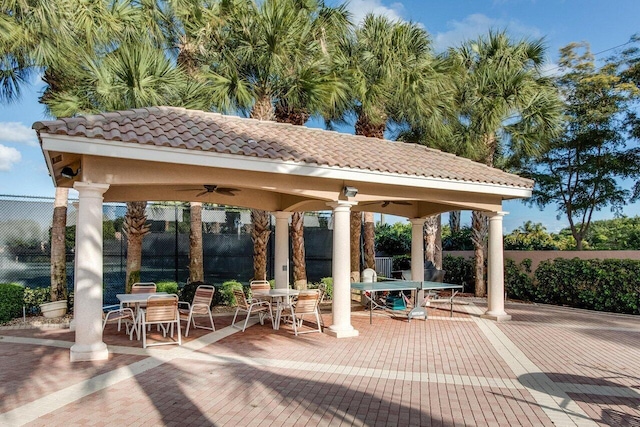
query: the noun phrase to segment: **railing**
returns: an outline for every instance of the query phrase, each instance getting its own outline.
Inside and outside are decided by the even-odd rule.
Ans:
[[[392,264],[392,257],[375,257],[375,269],[378,276],[383,276],[387,278],[391,278]]]

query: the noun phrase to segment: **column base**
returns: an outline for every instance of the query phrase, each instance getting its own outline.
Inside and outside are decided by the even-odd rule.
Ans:
[[[326,327],[324,333],[330,336],[337,338],[346,338],[355,337],[359,335],[359,331],[351,327],[350,329],[334,329],[333,330],[331,326],[327,328]]]
[[[108,351],[107,346],[104,342],[100,342],[93,345],[89,345],[75,344],[71,347],[70,352],[70,361],[73,362],[88,361],[107,360],[109,355]]]
[[[481,315],[481,318],[497,321],[498,322],[509,321],[513,318],[512,317],[504,312],[500,313],[493,313],[488,311]]]

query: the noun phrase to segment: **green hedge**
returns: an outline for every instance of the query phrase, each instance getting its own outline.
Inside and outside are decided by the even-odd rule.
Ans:
[[[633,314],[640,314],[640,261],[633,260],[601,259],[594,259],[584,260],[576,258],[572,259],[558,259],[541,262],[536,270],[532,295],[533,301],[611,312]]]
[[[531,270],[532,261],[527,258],[519,264],[510,259],[505,259],[505,289],[509,298],[520,300],[627,314],[640,314],[640,261],[609,259],[559,259],[542,261],[533,274]],[[465,285],[465,292],[473,292],[473,260],[460,257],[445,256],[442,267],[447,270],[445,282]]]
[[[24,288],[18,284],[10,283],[0,283],[0,322],[6,322],[22,315],[22,311],[24,296]]]

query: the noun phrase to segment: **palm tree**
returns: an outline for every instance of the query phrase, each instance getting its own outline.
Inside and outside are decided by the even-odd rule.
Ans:
[[[189,239],[190,243],[189,260],[189,282],[204,282],[203,248],[202,225],[202,202],[190,202],[190,230]]]
[[[558,94],[551,80],[542,75],[545,49],[541,41],[511,40],[505,32],[490,31],[487,37],[480,37],[448,52],[447,58],[452,68],[458,70],[456,77],[456,102],[458,119],[452,122],[452,140],[457,146],[456,153],[464,155],[489,166],[500,166],[500,156],[515,157],[524,154],[531,155],[537,153],[558,130],[561,109]],[[474,211],[473,216],[476,273],[476,296],[484,296],[486,292],[484,277],[484,259],[486,236],[486,216]]]
[[[220,25],[212,27],[203,43],[203,51],[208,64],[208,78],[214,87],[213,99],[217,107],[223,110],[238,109],[247,112],[250,117],[261,120],[275,120],[301,125],[329,99],[334,100],[340,97],[338,79],[331,71],[327,58],[331,52],[332,37],[336,29],[346,25],[344,8],[327,8],[321,0],[267,0],[258,4],[248,1],[238,0],[227,2],[220,8],[218,17]],[[266,261],[267,247],[270,234],[270,213],[252,208],[252,237],[254,244],[254,278],[263,280],[266,276]],[[299,260],[304,260],[302,237],[298,234],[294,239],[296,278],[307,276]],[[302,233],[300,213],[294,216],[293,233]]]
[[[355,134],[383,139],[388,122],[402,123],[422,117],[429,117],[435,124],[441,116],[440,105],[447,95],[435,69],[428,35],[420,26],[410,23],[392,21],[385,17],[370,14],[365,17],[362,25],[356,29],[355,37],[344,45],[346,72],[349,78],[353,102],[350,107],[356,113]],[[375,250],[374,243],[375,227],[372,213],[364,213],[364,236],[365,268],[374,268]],[[357,212],[352,212],[352,238],[355,238],[361,214]],[[352,275],[359,272],[359,254],[351,253]],[[352,250],[360,251],[354,240]]]
[[[65,240],[66,232],[67,210],[69,188],[58,187],[55,194],[53,219],[52,223],[51,236],[51,301],[67,300],[67,295],[66,255],[66,244]]]

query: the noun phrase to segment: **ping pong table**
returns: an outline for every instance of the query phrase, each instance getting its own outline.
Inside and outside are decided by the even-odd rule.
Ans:
[[[417,291],[423,290],[428,292],[427,297],[425,300],[413,304],[413,308],[408,314],[409,321],[414,317],[423,317],[427,320],[427,313],[422,304],[425,303],[427,298],[435,291],[446,290],[451,290],[451,296],[448,298],[451,306],[450,313],[452,317],[453,309],[453,298],[459,291],[463,290],[463,285],[459,285],[439,282],[395,280],[396,281],[366,282],[351,282],[351,289],[363,291],[370,302],[370,324],[372,324],[372,315],[375,307],[383,307],[376,302],[375,295],[378,292],[384,292],[412,290],[416,291],[416,301],[418,297]],[[369,291],[369,295],[365,294]]]

